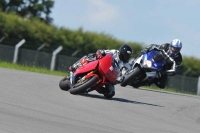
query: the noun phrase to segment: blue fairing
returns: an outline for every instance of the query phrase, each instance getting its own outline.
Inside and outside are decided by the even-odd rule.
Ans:
[[[143,61],[148,60],[152,62],[152,67],[150,68],[154,71],[157,71],[161,69],[164,65],[164,59],[162,55],[161,51],[152,50],[151,52],[150,50],[150,52],[143,55]]]

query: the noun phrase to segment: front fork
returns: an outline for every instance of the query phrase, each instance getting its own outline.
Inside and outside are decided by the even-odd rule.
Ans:
[[[73,85],[74,77],[74,73],[72,72],[70,72],[70,78],[69,76],[71,84]]]

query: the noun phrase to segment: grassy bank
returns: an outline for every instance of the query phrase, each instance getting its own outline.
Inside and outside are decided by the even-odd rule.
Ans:
[[[153,86],[143,86],[143,88],[146,88],[156,90],[162,90],[170,92],[182,93],[185,94],[196,95],[196,94],[191,92],[187,92],[183,90],[178,90],[171,88],[169,88],[161,89],[157,87],[152,85]]]

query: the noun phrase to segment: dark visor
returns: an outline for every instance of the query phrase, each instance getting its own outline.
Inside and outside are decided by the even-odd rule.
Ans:
[[[180,48],[178,48],[172,47],[172,51],[175,53],[179,53],[180,52]]]

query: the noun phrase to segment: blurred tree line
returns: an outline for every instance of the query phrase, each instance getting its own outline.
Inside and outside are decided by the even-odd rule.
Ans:
[[[14,12],[21,16],[21,17],[25,17],[30,19],[36,17],[40,18],[43,21],[49,24],[50,23],[52,22],[52,18],[50,18],[51,8],[53,7],[54,3],[54,1],[52,0],[1,0],[0,3],[0,7],[3,12]]]
[[[59,28],[51,24],[49,20],[49,12],[48,13],[47,21],[43,18],[41,19],[40,13],[31,16],[31,12],[27,11],[29,15],[20,15],[19,12],[21,12],[23,8],[21,8],[2,6],[3,5],[13,5],[9,4],[8,0],[0,1],[0,7],[3,9],[0,12],[0,38],[1,44],[10,45],[14,46],[22,39],[26,39],[26,43],[22,47],[35,50],[43,44],[45,44],[45,46],[42,50],[47,52],[51,52],[61,45],[65,48],[59,54],[71,56],[75,51],[79,51],[76,56],[81,57],[86,54],[94,52],[98,49],[117,49],[123,44],[128,44],[132,47],[133,51],[133,58],[137,57],[140,53],[140,52],[146,45],[141,43],[135,42],[125,42],[117,39],[108,34],[85,31],[81,28],[74,30],[69,29],[64,27]],[[178,74],[189,76],[198,77],[200,74],[200,60],[193,57],[184,57],[182,66],[178,70]],[[16,0],[17,2],[25,2],[30,1],[27,3],[35,2],[39,2],[39,0]],[[42,2],[46,2],[50,0],[41,0],[39,4]],[[49,7],[49,11],[53,6],[53,2],[51,7]],[[15,0],[11,0],[14,2]]]
[[[98,49],[118,49],[123,43],[127,43],[133,48],[134,52],[134,56],[138,55],[140,51],[142,48],[142,44],[134,42],[124,42],[104,33],[97,33],[88,31],[84,31],[80,28],[76,30],[71,30],[63,27],[59,28],[53,25],[44,23],[37,17],[30,19],[25,18],[27,17],[20,17],[15,13],[8,13],[0,12],[0,37],[5,36],[5,38],[2,43],[10,45],[14,45],[20,40],[24,38],[26,40],[26,44],[22,46],[24,47],[37,50],[36,49],[43,44],[47,45],[46,46],[43,50],[49,52],[51,52],[57,48],[58,46],[63,45],[64,49],[64,50],[61,51],[61,54],[70,55],[77,50],[79,52],[77,56],[82,56],[89,53],[94,52]]]

